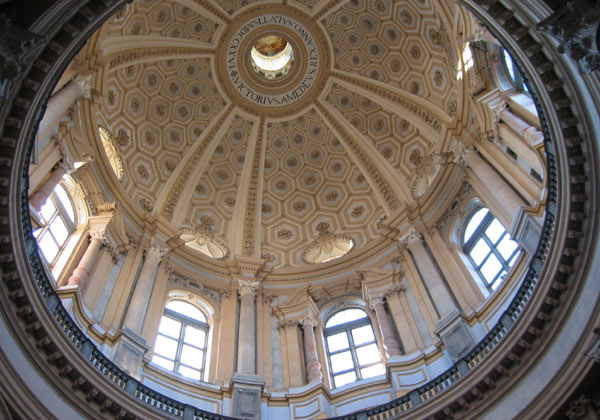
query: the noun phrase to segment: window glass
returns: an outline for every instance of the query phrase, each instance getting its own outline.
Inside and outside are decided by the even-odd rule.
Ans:
[[[206,316],[200,309],[189,303],[179,300],[172,300],[165,305],[165,310],[160,322],[154,348],[153,363],[170,371],[178,373],[188,378],[200,380],[205,376],[207,363],[205,354],[207,350],[209,326],[206,322]]]
[[[206,338],[206,333],[202,330],[188,325],[186,328],[184,339],[185,342],[194,345],[198,347],[202,347],[205,342]]]
[[[160,355],[165,356],[171,359],[174,359],[177,351],[177,341],[160,335],[157,338],[155,346],[155,352]]]
[[[349,346],[348,340],[346,332],[340,332],[342,333],[335,334],[327,337],[327,341],[329,349],[332,352],[348,348]]]
[[[159,327],[159,333],[176,338],[178,338],[180,334],[181,327],[181,323],[171,318],[163,316],[161,319]]]
[[[190,304],[180,301],[176,300],[168,303],[166,307],[174,311],[196,320],[206,322],[206,318],[202,312],[197,308]]]
[[[51,263],[55,258],[58,255],[59,249],[56,243],[49,232],[45,232],[47,233],[41,235],[41,237],[38,242],[38,244],[46,260]]]
[[[56,210],[56,208],[53,203],[52,200],[48,199],[45,203],[40,209],[40,213],[43,218],[43,220],[47,222],[50,221]]]
[[[48,198],[35,217],[40,226],[35,230],[34,235],[38,243],[39,248],[45,260],[51,268],[55,265],[66,245],[70,236],[76,229],[76,217],[74,208],[67,192],[63,186],[59,184]]]
[[[372,327],[369,325],[367,325],[362,327],[356,328],[352,330],[352,334],[355,345],[359,345],[364,343],[371,342],[375,340]]]
[[[347,384],[354,382],[357,380],[356,373],[353,371],[343,374],[334,376],[334,381],[335,387],[340,387]]]
[[[59,245],[63,245],[66,241],[69,235],[67,228],[61,218],[55,218],[50,224],[50,230],[53,236],[56,240]]]
[[[485,208],[479,210],[471,217],[470,222],[465,230],[464,239],[465,242],[469,240],[475,231],[475,230],[480,224],[484,217],[488,214],[489,210]]]
[[[364,311],[357,309],[347,309],[336,314],[329,319],[326,324],[326,327],[331,327],[345,323],[355,320],[367,317],[366,313]]]
[[[529,92],[523,76],[515,62],[508,51],[506,49],[502,49],[502,65],[504,69],[505,76],[513,87],[522,92]]]
[[[69,219],[73,223],[75,223],[75,213],[73,205],[71,200],[63,185],[59,185],[55,190],[56,195],[61,204],[65,210]]]
[[[344,351],[346,352],[339,353],[331,356],[331,363],[332,371],[335,373],[348,370],[348,369],[352,369],[354,365],[353,366],[352,356],[350,351]]]
[[[517,242],[513,240],[498,219],[491,214],[488,209],[476,209],[467,223],[463,235],[463,249],[488,288],[493,291],[498,287],[517,259],[521,252]]]
[[[336,388],[358,380],[367,378],[385,373],[385,369],[383,365],[372,325],[369,318],[364,310],[356,308],[349,308],[333,314],[325,323],[326,327],[324,331],[331,375]]]
[[[201,374],[200,370],[192,369],[186,366],[180,365],[178,368],[178,372],[184,376],[192,379],[199,380],[201,379]]]
[[[376,344],[371,344],[366,346],[357,348],[356,351],[358,359],[360,365],[365,365],[380,361],[380,357],[378,349]]]

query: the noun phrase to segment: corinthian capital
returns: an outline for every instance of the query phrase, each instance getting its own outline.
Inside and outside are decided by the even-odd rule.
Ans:
[[[169,249],[161,246],[159,243],[154,240],[152,240],[150,244],[146,249],[146,255],[157,255],[161,258],[169,252]]]
[[[300,324],[304,327],[308,326],[311,327],[315,327],[319,325],[319,321],[313,314],[309,312],[308,314],[303,317],[300,321]]]
[[[87,74],[89,75],[77,75],[74,79],[74,83],[76,83],[79,87],[82,93],[81,96],[85,98],[86,99],[90,99],[91,97],[91,75]]]
[[[239,279],[239,286],[238,291],[239,289],[240,296],[244,296],[248,294],[252,294],[254,297],[257,293],[260,283],[259,281],[245,281],[241,279]]]
[[[374,310],[377,305],[382,304],[383,304],[385,299],[385,295],[381,294],[376,294],[378,295],[373,295],[369,296],[369,300],[368,298],[370,308]]]

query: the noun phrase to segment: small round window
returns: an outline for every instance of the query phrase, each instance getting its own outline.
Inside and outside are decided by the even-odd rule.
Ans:
[[[290,43],[282,37],[277,35],[268,35],[259,39],[252,48],[251,53],[252,63],[255,71],[268,78],[275,78],[288,73],[293,59],[293,49]]]

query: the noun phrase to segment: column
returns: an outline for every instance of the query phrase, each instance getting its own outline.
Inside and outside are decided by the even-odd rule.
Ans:
[[[390,315],[394,322],[403,345],[405,354],[409,354],[421,349],[425,348],[423,341],[420,335],[418,327],[415,321],[405,294],[405,287],[401,286],[397,286],[386,292],[385,297],[390,311]]]
[[[441,319],[453,312],[457,310],[455,303],[441,276],[441,275],[424,246],[422,242],[421,235],[413,231],[406,240],[409,248],[412,254],[421,279],[424,283],[431,297],[431,299]]]
[[[90,232],[90,241],[88,246],[78,265],[73,271],[67,282],[68,285],[75,285],[81,287],[83,287],[88,277],[92,267],[97,257],[102,244],[106,239],[104,230]]]
[[[535,127],[524,121],[509,110],[505,108],[499,115],[500,120],[504,122],[522,138],[525,140],[530,147],[534,148],[543,142],[545,135]]]
[[[56,124],[73,104],[81,97],[90,98],[91,90],[91,75],[84,76],[78,75],[59,91],[52,96],[48,102],[46,110],[39,126],[38,133],[43,136],[47,130]]]
[[[127,309],[127,313],[123,327],[128,329],[134,333],[139,335],[141,331],[154,284],[158,267],[163,257],[169,250],[161,247],[153,240],[150,245],[146,250],[146,256],[130,303]]]
[[[221,298],[221,311],[220,315],[221,325],[219,332],[215,330],[215,335],[218,332],[219,348],[220,350],[217,355],[216,364],[216,382],[224,383],[231,380],[235,370],[235,353],[232,348],[232,343],[235,343],[237,306],[238,302],[237,293],[233,293],[230,289],[220,290]]]
[[[493,213],[502,223],[507,230],[511,230],[512,223],[517,217],[520,210],[525,204],[519,196],[505,180],[486,162],[473,150],[467,150],[463,155],[464,161],[472,171],[473,175],[471,184],[485,203],[487,203]]]
[[[239,279],[240,309],[240,318],[238,340],[238,349],[237,372],[242,374],[255,375],[256,371],[256,342],[255,319],[255,306],[254,301],[260,282],[258,281],[252,282]]]
[[[424,238],[440,268],[448,282],[462,310],[466,313],[476,310],[485,299],[476,283],[473,281],[471,276],[466,277],[459,267],[449,250],[448,246],[442,238],[436,226],[430,226],[423,234]]]
[[[299,321],[294,319],[284,319],[278,323],[282,344],[282,355],[284,366],[284,387],[286,388],[302,386],[304,383],[302,364],[302,351],[300,346],[298,325]]]
[[[388,357],[402,356],[402,351],[398,342],[395,337],[395,333],[391,324],[389,316],[385,308],[384,301],[384,296],[380,295],[378,296],[369,296],[369,302],[370,306],[375,312],[378,323],[383,339],[384,347],[387,353]]]
[[[46,180],[30,197],[30,205],[35,211],[39,212],[53,191],[67,173],[73,169],[64,159],[51,171],[50,175]]]
[[[301,325],[303,326],[304,334],[304,339],[305,361],[307,380],[308,384],[314,381],[321,381],[322,378],[321,365],[318,358],[317,347],[314,331],[314,328],[318,325],[318,321],[310,314],[301,320]]]

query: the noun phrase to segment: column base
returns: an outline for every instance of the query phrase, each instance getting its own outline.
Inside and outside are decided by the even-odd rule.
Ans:
[[[455,363],[463,357],[475,346],[475,342],[472,336],[469,328],[462,314],[459,310],[455,310],[447,315],[439,321],[435,332],[440,338],[444,344],[453,363]]]
[[[114,363],[127,372],[136,379],[140,379],[142,366],[143,357],[149,349],[149,347],[143,338],[130,330],[126,328],[122,331],[120,340],[117,346],[114,359]]]
[[[232,416],[240,418],[258,420],[261,418],[261,402],[264,383],[258,375],[235,373],[232,379],[233,391],[233,405]]]

